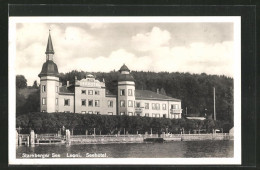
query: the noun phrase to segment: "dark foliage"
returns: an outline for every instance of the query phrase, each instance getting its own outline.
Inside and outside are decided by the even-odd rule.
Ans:
[[[87,129],[88,134],[93,134],[95,129],[95,134],[124,134],[122,133],[137,134],[135,133],[143,134],[146,132],[150,133],[151,129],[153,133],[160,133],[164,132],[169,133],[180,133],[180,129],[184,129],[186,133],[193,133],[193,130],[204,130],[204,132],[212,132],[212,129],[223,129],[223,132],[228,132],[232,125],[226,121],[202,120],[175,119],[161,118],[157,118],[134,116],[122,116],[100,115],[87,114],[57,113],[51,113],[31,112],[31,113],[18,116],[16,120],[16,126],[22,128],[21,133],[28,133],[32,128],[37,133],[57,133],[63,126],[67,129],[73,130],[74,134],[85,134]]]
[[[30,94],[27,99],[21,94],[19,93],[19,89],[17,89],[16,94],[16,115],[18,116],[24,114],[26,114],[32,112],[39,112],[40,110],[40,90],[38,89]]]
[[[16,75],[16,88],[19,89],[26,88],[27,86],[27,81],[23,75]]]

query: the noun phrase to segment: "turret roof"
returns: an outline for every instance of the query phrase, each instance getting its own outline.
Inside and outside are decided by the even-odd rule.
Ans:
[[[54,49],[53,48],[52,41],[50,33],[49,34],[48,41],[46,50],[45,54],[54,54]]]
[[[38,76],[40,77],[45,76],[57,76],[57,78],[59,74],[57,66],[52,60],[48,60],[43,64],[41,72]]]
[[[121,73],[123,71],[130,71],[126,65],[124,63],[123,65],[120,69],[119,72]]]

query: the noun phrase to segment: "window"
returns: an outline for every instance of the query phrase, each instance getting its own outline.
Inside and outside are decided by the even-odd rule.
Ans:
[[[120,107],[125,107],[125,102],[126,101],[122,100],[120,102]]]
[[[153,112],[152,117],[160,117],[160,115],[155,113],[154,114]]]
[[[87,100],[83,99],[82,98],[81,103],[82,106],[86,106],[86,101]]]
[[[88,100],[88,106],[94,107],[93,106],[93,100]]]
[[[82,94],[86,94],[86,90],[82,90],[81,93]]]
[[[98,111],[94,112],[98,115],[100,115],[100,112]]]
[[[55,104],[58,105],[58,98],[55,99]]]
[[[125,96],[125,89],[120,89],[120,96]]]
[[[93,114],[93,111],[88,111],[89,114]]]
[[[178,109],[179,108],[177,104],[172,104],[171,107],[171,109]]]
[[[133,102],[134,101],[130,100],[128,102],[128,107],[133,107]]]
[[[155,110],[156,110],[156,104],[154,103],[152,103],[152,109]]]
[[[145,103],[145,109],[149,109],[149,103]]]
[[[64,99],[64,106],[69,106],[70,104],[70,99]]]
[[[163,118],[166,118],[166,114],[163,114]]]
[[[113,115],[113,112],[108,112],[108,115]]]
[[[128,113],[129,116],[133,116],[133,113],[131,112]]]
[[[166,110],[166,104],[162,104],[162,109],[165,110]]]
[[[160,110],[160,104],[158,102],[156,105],[156,110]]]
[[[93,95],[93,90],[88,90],[88,95]]]
[[[125,115],[125,112],[120,112],[120,115]]]
[[[42,92],[46,92],[46,85],[42,85]]]
[[[95,100],[95,107],[99,107],[100,106],[99,102],[100,104],[99,100]]]
[[[145,113],[145,117],[149,117],[149,113]]]
[[[132,96],[133,94],[132,93],[132,89],[128,89],[128,96]]]
[[[140,116],[140,113],[136,113],[136,116]]]
[[[42,98],[42,105],[46,105],[46,98]]]
[[[99,91],[95,91],[95,95],[99,95]]]
[[[141,106],[140,102],[136,102],[136,107],[140,108]]]
[[[86,111],[81,111],[82,114],[86,114]]]
[[[59,87],[57,85],[56,87],[56,93],[60,92],[59,91]]]
[[[113,101],[109,100],[108,101],[108,107],[113,107]]]

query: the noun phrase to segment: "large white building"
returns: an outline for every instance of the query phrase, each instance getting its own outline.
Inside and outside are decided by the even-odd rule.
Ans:
[[[40,79],[40,99],[41,103],[40,106],[41,112],[46,112],[50,113],[55,112],[64,112],[88,114],[115,115],[143,116],[152,117],[161,117],[178,119],[181,118],[182,109],[181,108],[181,100],[147,90],[139,90],[135,89],[135,81],[125,63],[119,70],[120,74],[118,78],[117,94],[110,94],[106,89],[104,80],[102,81],[97,80],[93,75],[87,75],[85,79],[79,80],[75,78],[75,82],[69,82],[63,87],[59,81],[59,74],[57,65],[53,62],[54,56],[54,51],[50,33],[49,36],[46,51],[46,62],[43,64],[42,69],[39,75]]]

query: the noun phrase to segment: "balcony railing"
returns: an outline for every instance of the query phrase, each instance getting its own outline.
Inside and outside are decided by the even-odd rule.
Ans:
[[[143,107],[135,107],[135,112],[140,113],[144,112],[143,111]]]
[[[170,109],[170,113],[172,114],[177,113],[182,113],[182,109]]]

